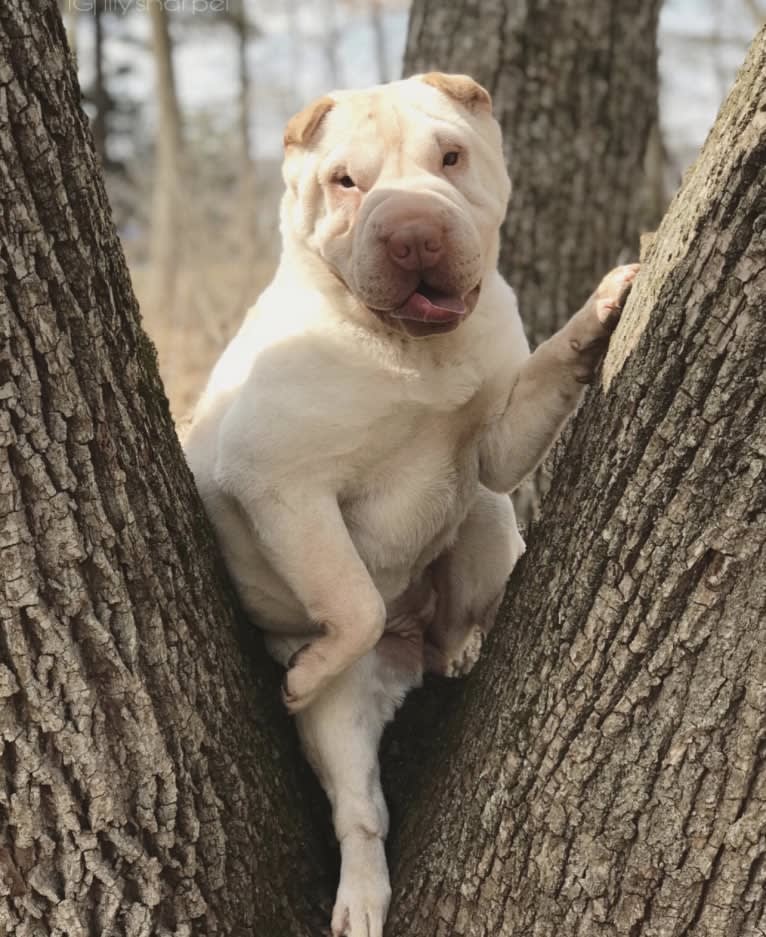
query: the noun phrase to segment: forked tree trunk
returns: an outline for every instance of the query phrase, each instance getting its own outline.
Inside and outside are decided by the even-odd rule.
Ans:
[[[49,0],[32,13],[26,0],[5,0],[0,7],[0,611],[0,934],[24,937],[52,934],[79,937],[222,935],[229,937],[303,937],[328,919],[334,867],[324,848],[323,822],[312,818],[314,786],[300,759],[269,668],[255,674],[246,663],[236,630],[236,610],[172,425],[151,346],[141,330],[123,255],[115,233],[55,1]]]
[[[766,37],[762,31],[705,147],[659,230],[606,359],[601,383],[591,391],[557,457],[553,485],[529,542],[529,551],[512,578],[496,632],[433,752],[409,775],[410,801],[399,804],[389,935],[406,937],[753,937],[766,933],[766,595],[766,249]]]

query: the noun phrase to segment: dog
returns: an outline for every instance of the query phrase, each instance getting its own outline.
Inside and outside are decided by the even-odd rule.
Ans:
[[[361,91],[333,93],[314,102],[290,120],[286,129],[281,227],[283,254],[276,274],[215,367],[195,412],[186,444],[187,457],[234,582],[247,609],[265,633],[268,651],[285,666],[283,700],[295,717],[303,747],[328,796],[341,852],[340,880],[331,924],[334,937],[381,937],[391,893],[384,848],[388,819],[379,776],[378,747],[383,728],[426,669],[445,673],[472,631],[491,629],[510,572],[524,550],[509,494],[538,466],[592,378],[638,266],[616,267],[569,323],[530,355],[513,291],[497,271],[499,236],[511,190],[489,92],[467,76],[430,73]]]

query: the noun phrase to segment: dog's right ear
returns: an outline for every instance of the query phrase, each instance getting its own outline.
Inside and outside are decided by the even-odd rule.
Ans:
[[[451,74],[440,72],[431,72],[414,77],[436,88],[474,113],[492,113],[492,101],[489,92],[481,85],[469,76],[461,74]]]
[[[309,144],[327,113],[334,107],[335,103],[334,99],[328,96],[324,96],[310,104],[290,119],[286,126],[284,134],[284,148],[295,145],[300,146],[305,146]]]

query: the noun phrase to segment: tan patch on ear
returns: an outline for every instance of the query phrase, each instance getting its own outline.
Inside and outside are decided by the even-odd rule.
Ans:
[[[491,112],[492,106],[491,96],[485,88],[469,76],[460,74],[450,74],[439,72],[431,72],[419,76],[421,80],[446,94],[470,110]]]
[[[291,118],[287,123],[284,134],[284,146],[297,145],[307,145],[318,129],[325,116],[335,105],[335,101],[330,96],[325,96],[313,102]]]

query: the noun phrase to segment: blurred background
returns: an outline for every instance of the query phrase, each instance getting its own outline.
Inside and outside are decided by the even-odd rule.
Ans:
[[[306,103],[330,89],[374,84],[399,77],[407,31],[409,0],[170,0],[154,5],[143,0],[60,0],[113,210],[130,265],[145,324],[158,349],[162,374],[175,418],[182,425],[218,355],[273,272],[279,249],[278,216],[282,130],[288,118]],[[647,166],[652,190],[664,208],[701,145],[755,33],[766,17],[766,0],[664,0],[659,27],[660,119]]]

